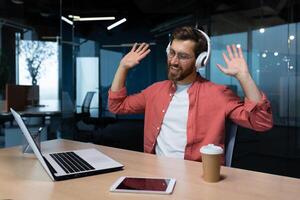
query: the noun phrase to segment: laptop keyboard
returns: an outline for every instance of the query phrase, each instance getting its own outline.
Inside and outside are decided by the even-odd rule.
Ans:
[[[94,170],[95,168],[93,167],[88,163],[76,154],[73,152],[66,152],[62,153],[59,153],[49,154],[66,173],[71,173],[82,172],[90,170]]]

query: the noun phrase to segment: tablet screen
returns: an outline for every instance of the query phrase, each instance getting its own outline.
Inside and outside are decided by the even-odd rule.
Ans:
[[[117,187],[116,189],[135,190],[140,190],[159,191],[166,191],[167,188],[170,181],[170,179],[161,179],[143,178],[138,178],[126,177]]]

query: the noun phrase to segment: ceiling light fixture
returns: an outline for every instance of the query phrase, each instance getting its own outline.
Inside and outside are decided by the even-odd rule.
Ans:
[[[76,21],[96,21],[111,20],[115,20],[115,17],[83,17],[75,18],[74,16],[73,20]]]
[[[41,36],[41,39],[46,40],[57,40],[57,41],[62,37],[58,36]]]
[[[73,25],[73,22],[65,17],[63,16],[61,16],[61,20],[62,20],[71,25]]]
[[[112,44],[102,45],[103,48],[110,48],[119,47],[117,48],[122,47],[133,47],[135,43],[125,43],[121,44]],[[149,44],[151,46],[153,46],[157,44],[154,42],[147,42],[147,44]]]
[[[80,19],[80,16],[72,15],[68,15],[69,18],[76,19]]]
[[[124,18],[114,23],[107,27],[107,30],[110,30],[123,23],[127,21],[126,18]]]
[[[44,12],[40,12],[40,15],[43,17],[47,17],[45,18],[50,17],[50,13]]]
[[[24,4],[24,1],[22,0],[11,0],[12,3],[20,5]]]

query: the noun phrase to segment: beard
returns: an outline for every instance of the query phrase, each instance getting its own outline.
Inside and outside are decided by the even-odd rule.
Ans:
[[[190,75],[196,70],[192,67],[189,68],[184,70],[183,68],[178,65],[174,65],[168,64],[167,68],[168,72],[168,79],[172,81],[181,81],[183,80]]]

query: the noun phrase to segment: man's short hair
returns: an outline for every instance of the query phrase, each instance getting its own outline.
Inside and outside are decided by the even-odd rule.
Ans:
[[[177,28],[173,31],[171,38],[171,44],[174,39],[179,40],[191,40],[195,42],[195,46],[194,50],[195,56],[196,57],[200,54],[208,49],[207,45],[207,41],[203,34],[196,29],[190,26],[185,26]]]

